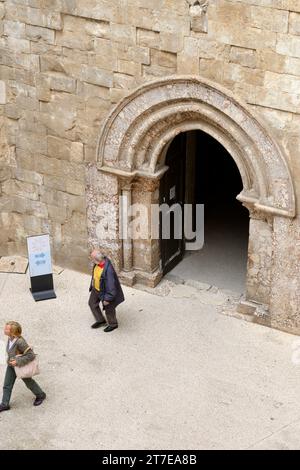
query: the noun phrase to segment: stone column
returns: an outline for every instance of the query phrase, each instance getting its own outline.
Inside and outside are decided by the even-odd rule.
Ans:
[[[148,230],[147,231],[147,238],[141,239],[133,240],[133,245],[134,251],[133,255],[134,265],[137,280],[152,287],[158,283],[162,276],[160,268],[160,239],[152,237],[152,224],[154,223],[152,210],[152,204],[159,204],[159,178],[138,177],[134,182],[133,187],[133,202],[146,207],[147,213]]]
[[[161,258],[160,253],[160,238],[151,238],[151,268],[152,272],[156,272],[160,271],[160,262]],[[156,179],[154,180],[148,181],[147,187],[150,192],[150,201],[151,205],[159,205],[159,193],[160,179]],[[153,220],[153,211],[151,211],[150,216],[150,235],[152,232],[152,224],[159,224],[159,220]]]
[[[270,296],[270,319],[272,327],[298,334],[300,334],[300,216],[293,219],[279,216],[274,216],[274,233],[273,237],[274,251],[272,269],[272,284]]]
[[[249,209],[250,215],[249,231],[248,254],[247,270],[246,293],[246,299],[258,303],[264,304],[268,306],[270,301],[271,276],[271,272],[273,253],[273,222],[272,217],[254,209],[245,203],[243,205]]]
[[[125,177],[119,175],[119,231],[121,247],[121,269],[119,274],[121,282],[126,285],[132,286],[135,282],[135,274],[133,264],[133,245],[130,230],[130,211],[132,203],[132,176]]]
[[[132,180],[130,179],[120,178],[121,186],[121,192],[120,223],[122,243],[122,252],[123,270],[126,272],[131,272],[133,268],[133,254],[132,237],[130,231],[130,210],[132,203]]]

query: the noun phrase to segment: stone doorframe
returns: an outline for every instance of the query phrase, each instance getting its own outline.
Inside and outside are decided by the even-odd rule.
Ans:
[[[164,159],[169,142],[179,133],[197,129],[204,131],[221,143],[233,158],[239,170],[244,188],[236,197],[249,211],[250,217],[246,299],[268,306],[272,284],[272,269],[274,253],[277,249],[274,243],[274,222],[278,227],[283,220],[295,218],[295,195],[291,176],[283,153],[266,128],[247,106],[239,101],[227,90],[216,84],[198,77],[191,76],[169,77],[146,83],[121,101],[109,114],[100,133],[97,150],[97,173],[104,178],[109,176],[111,184],[116,183],[116,193],[126,195],[130,200],[142,201],[147,204],[158,201],[159,180],[167,168],[164,164]],[[119,256],[119,267],[124,281],[133,285],[136,281],[154,285],[161,279],[159,247],[158,242],[149,240],[147,244],[136,244],[130,241],[118,244]],[[144,250],[144,259],[139,261],[139,251]]]

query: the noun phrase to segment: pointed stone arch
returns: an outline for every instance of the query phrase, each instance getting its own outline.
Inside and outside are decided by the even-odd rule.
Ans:
[[[191,76],[176,76],[153,81],[141,86],[115,106],[107,118],[100,133],[97,150],[98,169],[130,177],[139,177],[158,178],[165,170],[163,157],[165,148],[175,135],[186,130],[199,129],[209,134],[221,143],[228,151],[238,166],[243,184],[243,190],[236,198],[259,211],[290,217],[295,217],[295,196],[291,176],[284,155],[265,127],[246,104],[240,102],[227,90],[207,80]]]

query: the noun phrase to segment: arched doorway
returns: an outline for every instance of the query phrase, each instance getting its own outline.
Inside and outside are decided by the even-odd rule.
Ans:
[[[204,132],[198,130],[181,133],[176,136],[168,146],[165,157],[165,163],[169,168],[162,178],[160,184],[160,202],[166,201],[171,205],[178,202],[193,205],[204,204],[204,246],[200,249],[186,251],[184,236],[182,241],[177,239],[161,240],[161,249],[162,269],[164,274],[169,273],[169,279],[189,280],[198,281],[215,285],[221,288],[233,290],[241,293],[245,291],[247,267],[247,253],[249,233],[249,211],[235,198],[243,190],[241,177],[236,164],[225,148],[216,140]],[[170,200],[170,194],[174,191]]]
[[[234,97],[231,92],[210,81],[190,76],[172,76],[144,84],[118,103],[108,116],[100,132],[97,150],[97,164],[88,166],[87,210],[89,245],[102,247],[113,259],[124,282],[131,285],[137,282],[153,286],[159,282],[162,276],[159,240],[152,238],[151,221],[147,236],[141,241],[120,237],[119,228],[122,223],[122,206],[119,201],[120,196],[133,203],[140,202],[151,211],[151,206],[158,203],[160,181],[167,169],[163,157],[166,144],[180,133],[195,130],[201,130],[219,142],[228,152],[238,168],[242,182],[242,191],[235,197],[248,209],[250,218],[247,263],[246,299],[256,305],[263,304],[269,308],[274,317],[273,323],[282,325],[288,299],[297,297],[293,284],[284,302],[280,299],[278,285],[289,290],[288,271],[283,265],[283,261],[290,247],[285,238],[291,228],[297,230],[296,224],[290,225],[296,213],[294,188],[288,166],[282,151],[261,122],[248,106]],[[97,204],[107,201],[116,210],[108,210],[105,224],[105,238],[97,234]],[[292,309],[297,316],[297,299]],[[293,317],[290,324],[298,323]]]

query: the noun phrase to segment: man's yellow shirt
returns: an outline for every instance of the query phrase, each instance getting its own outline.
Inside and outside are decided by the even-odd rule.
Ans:
[[[100,291],[100,280],[104,267],[105,266],[101,267],[98,265],[96,265],[94,269],[94,274],[93,278],[94,280],[94,288],[98,291]]]

